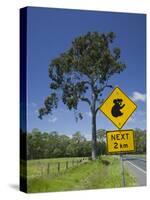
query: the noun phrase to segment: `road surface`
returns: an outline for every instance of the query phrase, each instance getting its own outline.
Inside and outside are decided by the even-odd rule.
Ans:
[[[137,186],[145,186],[146,184],[146,158],[138,156],[128,156],[130,155],[126,156],[126,158],[124,158],[124,164],[125,168],[129,168],[128,169],[132,175],[136,178],[137,184]]]

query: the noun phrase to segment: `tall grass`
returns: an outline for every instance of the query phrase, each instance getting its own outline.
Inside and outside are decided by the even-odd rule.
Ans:
[[[109,156],[104,156],[100,159],[95,161],[90,161],[84,164],[77,167],[68,169],[66,173],[63,173],[60,175],[52,178],[48,176],[39,177],[31,178],[28,179],[28,192],[53,192],[57,191],[78,190],[92,189],[105,188],[115,188],[122,187],[121,174],[121,168],[120,161],[119,157]],[[125,171],[126,185],[127,186],[135,186],[136,183],[134,178],[127,172],[129,171]]]
[[[79,165],[84,163],[84,162],[88,161],[88,157],[76,157],[74,158],[61,158],[47,159],[31,160],[27,161],[27,177],[30,178],[42,176],[48,176],[48,175],[52,177],[64,172],[70,168],[72,168]]]

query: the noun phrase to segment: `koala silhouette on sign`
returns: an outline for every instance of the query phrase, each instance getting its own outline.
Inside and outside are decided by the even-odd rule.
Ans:
[[[111,113],[114,117],[118,117],[123,115],[123,112],[122,114],[121,109],[126,105],[124,104],[122,105],[123,100],[121,99],[114,99],[113,102],[114,104],[112,108]]]

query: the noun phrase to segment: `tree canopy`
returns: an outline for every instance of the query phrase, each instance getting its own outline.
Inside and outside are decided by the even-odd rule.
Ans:
[[[120,55],[120,49],[116,47],[112,50],[109,48],[110,44],[114,41],[115,36],[113,32],[106,34],[102,34],[95,32],[88,32],[85,36],[81,36],[75,39],[72,43],[72,47],[64,53],[63,53],[57,58],[53,60],[49,66],[49,76],[52,81],[50,84],[51,94],[46,98],[44,103],[44,107],[39,110],[39,116],[41,119],[43,115],[51,113],[53,108],[57,108],[59,98],[66,104],[69,109],[77,109],[78,101],[86,101],[91,107],[91,103],[90,99],[85,96],[87,90],[92,89],[97,97],[96,101],[99,101],[98,95],[100,97],[103,90],[107,87],[111,87],[112,86],[107,84],[109,78],[115,73],[120,73],[125,67],[125,65],[119,61]],[[59,89],[59,94],[57,93]]]
[[[43,107],[39,109],[39,118],[41,118],[45,115],[52,114],[53,109],[58,107],[59,100],[61,100],[67,107],[70,110],[74,109],[76,115],[76,119],[81,118],[82,120],[83,116],[82,111],[78,111],[78,106],[79,102],[83,102],[87,103],[91,112],[92,116],[92,125],[93,155],[93,159],[96,155],[96,116],[99,106],[102,101],[102,94],[106,87],[112,88],[112,85],[108,84],[109,78],[116,73],[122,72],[125,68],[125,64],[120,61],[120,57],[121,51],[118,47],[113,47],[112,44],[115,38],[115,34],[113,32],[105,33],[107,34],[96,32],[89,32],[82,36],[78,37],[74,39],[70,48],[59,56],[51,61],[48,72],[49,72],[50,84],[50,95],[45,99]]]

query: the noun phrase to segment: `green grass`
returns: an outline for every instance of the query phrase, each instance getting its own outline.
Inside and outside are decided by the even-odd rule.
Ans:
[[[131,154],[127,155],[124,155],[124,157],[128,156],[133,157],[137,157],[146,158],[146,154]]]
[[[119,157],[109,156],[104,156],[100,159],[95,161],[89,161],[89,162],[67,170],[66,172],[54,177],[49,176],[35,177],[34,178],[30,177],[28,180],[28,192],[50,192],[59,191],[76,190],[106,188],[116,188],[121,187],[121,170],[120,161]],[[135,179],[127,172],[129,171],[125,171],[126,185],[127,186],[133,186],[137,183],[135,183]]]
[[[74,158],[59,158],[47,159],[31,160],[27,161],[27,177],[30,178],[42,176],[47,176],[48,174],[48,163],[49,165],[49,175],[54,176],[58,174],[58,162],[60,165],[59,173],[64,173],[66,170],[66,164],[68,164],[68,168],[71,168],[75,166],[79,165],[88,160],[88,158],[86,157],[76,157]],[[69,163],[66,163],[67,162]]]

